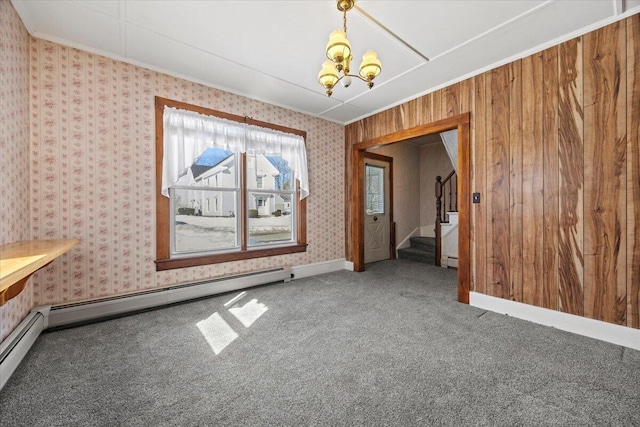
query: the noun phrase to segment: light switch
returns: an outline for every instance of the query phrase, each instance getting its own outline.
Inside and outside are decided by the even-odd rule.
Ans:
[[[475,203],[480,203],[480,193],[473,193],[472,198],[472,202]]]

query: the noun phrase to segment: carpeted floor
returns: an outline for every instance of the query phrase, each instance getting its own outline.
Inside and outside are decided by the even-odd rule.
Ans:
[[[225,306],[238,292],[95,324],[43,334],[0,395],[0,425],[5,426],[342,426],[485,425],[640,426],[640,352],[477,309],[456,302],[456,271],[402,260],[373,263],[365,273],[340,272],[250,289],[236,302]]]

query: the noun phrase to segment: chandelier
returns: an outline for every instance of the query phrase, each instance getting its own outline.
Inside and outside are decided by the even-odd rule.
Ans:
[[[318,75],[318,81],[326,90],[328,96],[332,96],[332,89],[340,80],[345,88],[351,86],[351,77],[355,77],[367,83],[370,90],[373,86],[373,79],[381,73],[381,63],[378,58],[376,52],[370,50],[365,53],[359,68],[359,74],[350,74],[350,65],[352,58],[351,45],[347,38],[347,12],[353,8],[356,0],[337,0],[337,9],[343,13],[343,29],[336,29],[330,34],[326,49],[326,56],[329,59],[322,64],[322,68]]]

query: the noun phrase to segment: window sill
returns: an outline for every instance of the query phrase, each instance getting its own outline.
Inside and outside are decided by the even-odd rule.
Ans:
[[[307,244],[297,244],[289,246],[250,250],[245,251],[221,254],[182,258],[159,259],[155,261],[156,265],[156,271],[160,271],[206,265],[220,263],[242,260],[281,255],[293,253],[306,252]]]

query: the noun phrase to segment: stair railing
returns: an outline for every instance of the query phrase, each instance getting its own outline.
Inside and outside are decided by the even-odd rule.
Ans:
[[[452,211],[457,212],[457,176],[454,169],[443,181],[441,176],[437,176],[435,186],[436,208],[435,238],[436,242],[435,255],[435,263],[437,266],[441,266],[442,243],[441,238],[441,223],[448,223],[448,220],[446,216],[446,211]],[[443,211],[442,206],[444,205],[447,209],[447,191],[449,196],[449,201],[448,210]]]

